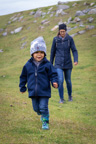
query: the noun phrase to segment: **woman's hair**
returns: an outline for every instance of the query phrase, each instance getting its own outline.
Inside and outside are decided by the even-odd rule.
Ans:
[[[60,31],[58,31],[57,36],[58,38],[60,34]]]

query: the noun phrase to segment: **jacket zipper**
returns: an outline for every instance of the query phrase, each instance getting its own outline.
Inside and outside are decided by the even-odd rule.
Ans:
[[[37,96],[37,67],[35,65],[35,83],[36,81],[35,90],[35,96]]]

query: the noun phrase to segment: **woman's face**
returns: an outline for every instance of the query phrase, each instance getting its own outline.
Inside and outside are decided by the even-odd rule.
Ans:
[[[59,32],[60,32],[60,36],[64,38],[66,33],[66,31],[64,29],[60,29]]]

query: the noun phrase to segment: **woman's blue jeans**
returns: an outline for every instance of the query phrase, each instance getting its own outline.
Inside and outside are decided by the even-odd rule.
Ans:
[[[72,88],[71,77],[71,73],[72,69],[63,69],[57,68],[58,78],[59,84],[59,88],[58,88],[60,99],[63,100],[64,98],[64,89],[63,85],[64,79],[64,77],[66,82],[67,88],[69,99],[72,97]]]
[[[43,97],[37,96],[39,97],[32,97],[32,101],[33,109],[36,113],[37,112],[38,115],[40,115],[44,116],[49,115],[48,104],[49,98],[47,97]]]

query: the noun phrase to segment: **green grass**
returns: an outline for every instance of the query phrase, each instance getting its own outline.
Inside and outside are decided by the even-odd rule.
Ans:
[[[46,25],[44,29],[42,30],[39,29],[40,24],[43,19],[41,18],[37,18],[37,23],[33,23],[34,17],[29,15],[30,11],[20,12],[20,16],[24,15],[24,22],[14,22],[9,25],[5,25],[10,19],[14,14],[9,15],[5,16],[0,16],[0,28],[7,29],[9,35],[4,38],[0,32],[0,49],[3,49],[4,53],[0,53],[0,144],[95,144],[96,142],[96,37],[92,37],[92,35],[96,34],[96,19],[95,15],[91,15],[94,19],[92,24],[86,22],[87,18],[91,16],[87,15],[80,17],[85,25],[95,25],[95,29],[89,30],[84,34],[75,36],[74,39],[79,55],[79,61],[78,65],[73,67],[72,73],[73,95],[73,102],[68,102],[68,97],[66,88],[66,84],[64,82],[65,94],[65,98],[66,102],[61,105],[58,103],[59,99],[58,90],[53,88],[52,89],[52,96],[49,102],[50,118],[50,129],[47,131],[42,131],[41,126],[40,117],[33,111],[31,101],[28,97],[27,91],[24,95],[19,92],[19,77],[23,66],[30,57],[30,42],[38,36],[43,36],[46,42],[47,48],[47,58],[50,59],[50,51],[53,38],[57,33],[57,31],[52,32],[50,31],[53,26],[58,24],[60,20],[66,21],[70,16],[74,17],[76,10],[82,10],[87,7],[83,5],[84,1],[80,2],[80,0],[74,10],[72,6],[73,2],[68,4],[72,7],[64,12],[68,12],[68,15],[64,16],[50,18],[48,15],[44,19],[48,18],[50,21],[50,25]],[[20,33],[12,35],[11,36],[10,31],[20,26],[23,26],[23,30]],[[27,40],[26,48],[20,50],[21,44]],[[77,28],[77,29],[70,31],[69,35],[73,33],[85,28]],[[42,8],[42,11],[47,12],[50,7],[45,7],[47,8]],[[24,36],[26,39],[22,41],[21,40]],[[56,6],[54,6],[53,10],[56,10]],[[74,26],[74,24],[70,24],[69,26]],[[26,29],[30,26],[30,30]]]

